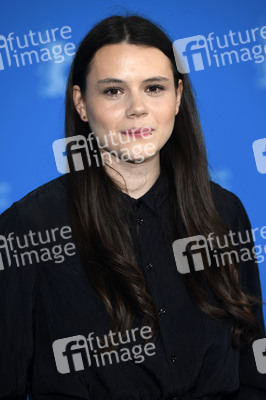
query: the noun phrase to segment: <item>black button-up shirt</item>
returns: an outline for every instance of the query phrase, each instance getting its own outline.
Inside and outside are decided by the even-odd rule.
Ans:
[[[87,399],[94,400],[157,400],[161,399],[200,400],[244,399],[261,400],[266,398],[266,376],[257,372],[251,345],[247,345],[241,350],[233,350],[230,340],[230,324],[215,321],[197,308],[192,301],[181,276],[177,269],[173,253],[169,250],[162,232],[162,209],[169,182],[165,173],[161,173],[152,188],[139,199],[134,199],[124,193],[125,200],[132,204],[133,217],[130,229],[137,252],[138,264],[144,275],[158,313],[160,334],[153,347],[149,341],[148,326],[142,331],[148,342],[147,352],[143,353],[144,345],[134,348],[142,351],[143,359],[139,356],[134,358],[133,347],[142,343],[139,337],[130,335],[131,341],[122,345],[124,351],[105,359],[103,364],[96,339],[108,333],[108,321],[104,305],[85,275],[71,232],[66,202],[66,176],[55,179],[30,193],[3,213],[0,218],[0,399],[26,399],[27,392],[30,399],[39,400]],[[212,184],[214,199],[220,214],[234,231],[250,229],[249,220],[239,199],[216,184]],[[260,298],[260,285],[257,265],[251,260],[241,267],[240,284]],[[261,307],[257,306],[254,312],[261,327],[260,337],[265,337],[265,333]]]

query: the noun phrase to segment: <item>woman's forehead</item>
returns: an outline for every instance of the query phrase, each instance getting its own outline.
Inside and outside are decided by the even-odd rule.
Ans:
[[[145,76],[146,74],[148,79],[151,75],[156,76],[160,75],[170,77],[172,76],[171,63],[168,57],[160,50],[154,47],[150,47],[141,45],[134,45],[123,42],[117,44],[105,45],[96,52],[91,65],[90,72],[91,77],[97,80],[103,79],[109,77],[117,77],[121,78],[121,73],[125,79],[134,76]]]

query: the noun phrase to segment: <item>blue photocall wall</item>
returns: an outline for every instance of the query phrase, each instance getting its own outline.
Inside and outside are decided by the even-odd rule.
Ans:
[[[261,251],[259,267],[264,301],[266,301],[266,227],[266,168],[266,23],[266,0],[239,1],[223,0],[151,1],[147,0],[127,1],[102,0],[97,2],[83,0],[75,1],[17,1],[1,2],[0,25],[1,140],[0,153],[1,172],[0,177],[0,212],[38,186],[60,175],[57,170],[52,147],[54,141],[64,136],[64,91],[69,68],[78,43],[96,22],[112,14],[128,11],[138,13],[162,25],[170,35],[181,55],[180,66],[189,74],[196,92],[198,105],[205,137],[212,178],[225,188],[235,193],[244,204],[256,233],[256,244]]]

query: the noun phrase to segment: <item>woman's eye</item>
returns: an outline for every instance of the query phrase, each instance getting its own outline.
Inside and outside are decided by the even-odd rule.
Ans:
[[[151,93],[156,93],[154,94],[160,93],[163,89],[164,91],[164,87],[159,85],[152,85],[154,86],[150,86],[146,89]]]
[[[106,95],[111,97],[115,97],[119,95],[121,91],[119,88],[111,87],[112,88],[107,88],[104,90],[104,94],[106,94]]]
[[[121,93],[122,95],[122,89],[115,87],[108,87],[110,88],[106,88],[103,93],[109,97],[113,98],[117,98]],[[147,91],[152,94],[158,94],[165,89],[164,88],[164,87],[160,85],[152,85],[146,88],[146,92]]]

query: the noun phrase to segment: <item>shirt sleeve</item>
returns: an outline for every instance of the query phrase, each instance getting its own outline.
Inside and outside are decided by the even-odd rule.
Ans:
[[[243,259],[240,264],[239,283],[242,290],[246,293],[254,296],[261,301],[262,300],[260,279],[258,266],[254,256],[254,243],[250,221],[243,205],[236,195],[235,198],[235,219],[236,223],[234,227],[234,232],[241,232],[243,242],[247,241],[247,231],[250,235],[250,240],[246,243],[240,245],[240,255],[243,255]],[[256,366],[255,360],[251,342],[240,349],[240,363],[239,367],[240,387],[234,399],[239,400],[246,400],[250,399],[255,400],[266,400],[266,375],[258,372]],[[253,341],[261,338],[265,338],[265,328],[262,309],[262,305],[258,304],[253,309],[254,316],[259,324],[260,329],[259,333]]]
[[[22,251],[17,244],[16,237],[23,239],[23,236],[26,232],[24,228],[15,203],[11,207],[0,216],[0,399],[13,399],[26,400],[27,397],[28,379],[33,350],[33,303],[35,284],[34,269],[34,265],[20,265],[18,255]]]

